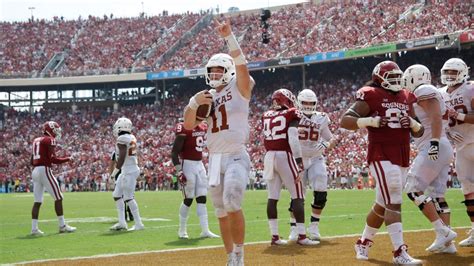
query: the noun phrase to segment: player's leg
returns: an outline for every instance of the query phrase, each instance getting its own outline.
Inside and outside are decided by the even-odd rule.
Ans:
[[[233,242],[229,219],[226,211],[224,207],[223,194],[223,186],[224,180],[221,174],[220,180],[221,178],[220,184],[216,186],[212,186],[209,188],[209,192],[215,211],[216,217],[218,218],[219,222],[221,237],[223,241],[226,252],[229,258],[231,258],[233,254]]]
[[[186,184],[181,187],[184,199],[180,206],[179,211],[179,224],[178,237],[184,239],[189,238],[187,231],[187,223],[189,216],[189,210],[192,204],[193,198],[195,197],[196,175],[194,169],[189,161],[185,161],[183,164],[183,173],[186,177]]]
[[[195,187],[196,203],[196,212],[200,222],[201,228],[201,232],[200,236],[208,238],[218,238],[219,236],[210,231],[209,227],[208,218],[208,214],[206,205],[207,201],[207,192],[208,182],[205,169],[202,163],[199,161],[198,168],[198,174],[196,177]]]
[[[326,205],[327,199],[327,183],[328,179],[324,157],[320,156],[322,157],[315,159],[313,163],[308,170],[308,174],[312,189],[313,189],[313,196],[312,211],[310,219],[310,224],[308,228],[309,238],[315,240],[320,240],[319,224],[322,211]]]
[[[129,206],[133,216],[135,224],[132,228],[130,228],[131,231],[136,230],[143,230],[144,228],[139,212],[139,208],[134,196],[135,189],[136,185],[136,180],[139,175],[139,170],[133,171],[124,173],[124,180],[123,199]]]
[[[34,198],[34,203],[32,209],[32,226],[31,235],[37,235],[39,236],[45,234],[39,229],[38,225],[38,221],[40,208],[43,201],[43,195],[44,187],[41,181],[42,180],[41,175],[45,175],[45,172],[40,170],[41,167],[35,167],[35,168],[32,173],[33,184]]]
[[[470,247],[474,246],[474,173],[474,143],[470,143],[472,144],[467,145],[461,150],[457,151],[456,158],[456,169],[458,176],[458,178],[461,183],[463,193],[465,198],[464,203],[466,207],[467,214],[470,220],[471,224],[471,229],[467,238],[459,242],[459,246],[464,247]]]
[[[124,176],[123,171],[118,177],[115,182],[115,187],[112,195],[116,206],[118,218],[118,222],[111,227],[110,230],[114,230],[118,231],[123,230],[127,230],[127,225],[125,217],[125,205],[123,197],[124,180]]]
[[[275,172],[275,164],[278,164],[278,160],[275,158],[273,163],[270,165],[274,168],[270,170],[266,169],[270,176],[266,176],[267,180],[267,189],[268,193],[267,208],[267,216],[270,232],[272,237],[271,241],[271,245],[283,245],[288,243],[280,237],[278,227],[278,220],[277,203],[280,198],[280,194],[282,187],[282,181],[280,176],[276,170]],[[268,165],[265,167],[269,167]]]

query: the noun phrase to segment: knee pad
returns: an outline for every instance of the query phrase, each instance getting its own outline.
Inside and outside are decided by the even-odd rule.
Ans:
[[[191,198],[186,198],[183,200],[183,204],[187,206],[188,207],[190,207],[192,204],[193,199]]]
[[[421,211],[423,210],[424,206],[433,200],[432,198],[423,194],[419,195],[417,192],[413,192],[411,193],[407,193],[408,196],[410,200],[411,200],[416,204],[414,205],[418,206]]]
[[[439,201],[439,198],[435,198],[437,199],[434,199],[434,203],[436,210],[438,214],[449,214],[450,212],[450,210],[447,202],[443,201]]]
[[[322,209],[324,208],[327,201],[327,192],[325,192],[313,191],[314,200],[312,206],[311,204],[312,208],[317,209]]]
[[[217,208],[216,207],[215,212],[217,218],[222,218],[227,216],[227,214],[226,210],[225,210],[221,208]]]
[[[202,204],[206,204],[207,200],[206,196],[200,196],[196,198],[196,202]]]

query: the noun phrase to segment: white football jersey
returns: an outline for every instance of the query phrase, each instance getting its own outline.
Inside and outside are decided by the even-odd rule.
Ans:
[[[414,103],[414,108],[415,114],[424,128],[424,134],[419,138],[414,138],[415,145],[419,148],[427,141],[429,141],[432,137],[431,121],[428,113],[420,106],[416,103]],[[417,102],[434,98],[438,100],[440,106],[441,114],[445,117],[444,115],[447,109],[442,95],[437,88],[432,85],[425,84],[418,87],[414,92],[417,98]],[[446,129],[448,126],[448,122],[447,118],[442,120],[442,129],[440,137],[446,137]]]
[[[302,116],[298,128],[299,133],[299,137],[303,158],[308,158],[317,157],[322,155],[322,151],[318,151],[316,148],[321,141],[322,140],[327,141],[331,140],[333,136],[329,129],[330,120],[327,114],[322,112],[317,112],[308,118],[306,115]]]
[[[210,91],[213,96],[214,113],[207,119],[209,126],[208,125],[207,145],[210,153],[236,153],[245,150],[245,146],[249,140],[249,134],[250,130],[248,121],[249,111],[249,100],[248,100],[242,96],[237,87],[236,78],[233,78],[228,85],[219,92],[212,90]]]
[[[450,93],[447,92],[447,86],[440,89],[444,94],[447,107],[455,110],[460,113],[468,114],[468,113],[472,114],[474,111],[471,105],[471,102],[474,97],[474,81],[468,81],[463,84],[457,89]],[[474,124],[463,123],[462,121],[458,121],[452,118],[449,118],[449,127],[453,130],[463,135],[464,141],[455,145],[458,150],[468,144],[474,143]]]
[[[126,153],[124,163],[122,167],[122,170],[129,169],[134,169],[138,167],[137,152],[138,147],[137,145],[137,141],[135,136],[131,134],[124,134],[117,137],[117,144],[118,144],[126,145],[127,152]],[[116,145],[116,155],[120,155],[118,145]],[[118,156],[116,156],[117,161],[118,160]]]

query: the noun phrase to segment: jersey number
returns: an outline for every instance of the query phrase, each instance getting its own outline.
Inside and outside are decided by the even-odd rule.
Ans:
[[[136,154],[136,143],[135,141],[131,141],[130,144],[128,151],[128,155],[131,156],[135,156]]]
[[[35,160],[39,160],[41,156],[40,155],[40,141],[34,141],[33,146],[33,159]]]
[[[276,117],[264,119],[264,130],[263,128],[265,139],[268,140],[273,140],[286,139],[286,130],[285,132],[286,124],[286,118],[283,116],[276,116]]]
[[[391,128],[401,128],[400,120],[399,120],[401,116],[407,116],[408,114],[406,110],[401,110],[397,108],[390,108],[385,111],[385,116],[388,117],[388,121],[387,126]]]
[[[467,114],[468,112],[467,107],[464,105],[457,105],[453,106],[453,109],[459,113]],[[460,121],[454,118],[450,117],[449,118],[449,127],[453,127],[457,125],[456,124],[460,125],[464,123],[464,121]]]
[[[317,141],[319,136],[319,132],[312,127],[308,126],[301,126],[298,128],[299,136],[299,140],[306,140]]]
[[[217,120],[218,120],[216,115],[214,111],[212,114],[212,119],[213,123],[211,131],[213,133],[217,133],[217,132],[229,129],[229,127],[227,119],[227,114],[226,110],[225,105],[221,105],[217,110],[218,111],[221,113],[222,120],[221,122],[221,126],[219,127],[217,127]]]
[[[196,137],[196,151],[201,152],[203,151],[204,144],[204,140],[203,136],[200,136]]]

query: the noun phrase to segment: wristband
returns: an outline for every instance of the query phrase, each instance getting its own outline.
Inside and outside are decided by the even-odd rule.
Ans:
[[[231,34],[225,37],[224,38],[229,49],[229,51],[240,50],[241,50],[240,46],[236,39],[234,34],[232,32]]]
[[[199,106],[199,105],[196,100],[194,96],[190,99],[190,100],[188,105],[190,109],[195,110],[197,110]]]
[[[363,118],[358,118],[357,121],[357,126],[360,128],[365,128],[369,126],[372,127],[379,127],[379,125],[380,117],[365,117]]]
[[[413,132],[417,133],[416,132],[420,131],[421,127],[421,124],[419,123],[414,119],[410,117],[410,127],[413,131]]]
[[[460,121],[464,121],[466,116],[466,114],[462,113],[457,113],[456,119]]]
[[[235,63],[235,65],[246,65],[247,63],[247,62],[245,58],[242,53],[242,51],[238,56],[233,58],[233,59]]]

